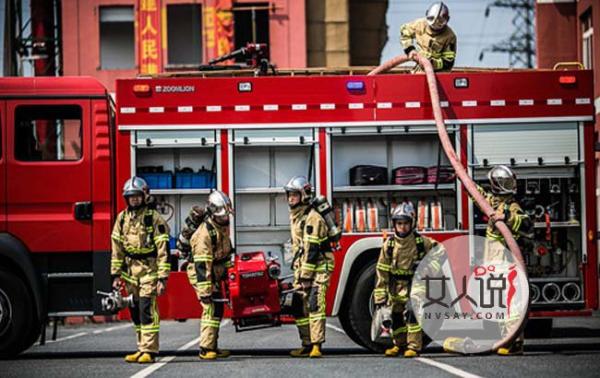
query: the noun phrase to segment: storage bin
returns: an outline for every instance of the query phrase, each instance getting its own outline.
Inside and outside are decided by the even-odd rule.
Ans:
[[[173,188],[173,176],[171,172],[164,172],[160,173],[149,173],[137,174],[146,181],[150,189],[169,189]]]

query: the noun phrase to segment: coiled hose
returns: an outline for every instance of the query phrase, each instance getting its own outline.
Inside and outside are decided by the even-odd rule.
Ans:
[[[424,69],[427,80],[436,125],[440,141],[447,157],[463,185],[482,212],[495,222],[495,227],[502,235],[518,266],[525,275],[527,271],[524,264],[524,260],[519,247],[516,242],[511,232],[504,221],[498,219],[494,210],[477,189],[476,185],[460,162],[454,149],[445,127],[444,119],[442,114],[436,77],[432,66],[429,60],[417,54],[414,60]],[[506,335],[499,341],[494,344],[492,348],[494,351],[504,346],[510,345],[520,334],[525,327],[527,316],[518,318],[520,320],[510,327]],[[386,72],[400,64],[413,60],[404,55],[400,55],[385,62],[367,74],[371,76]],[[527,314],[529,311],[529,298],[527,298]]]

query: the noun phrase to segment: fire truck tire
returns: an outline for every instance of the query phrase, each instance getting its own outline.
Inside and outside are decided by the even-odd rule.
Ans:
[[[13,357],[31,346],[36,339],[38,335],[32,335],[29,331],[29,327],[33,321],[33,306],[30,295],[26,286],[22,279],[8,271],[0,270],[0,359],[9,358]]]
[[[359,344],[372,351],[379,353],[383,352],[389,345],[374,343],[371,339],[372,303],[371,299],[375,282],[375,263],[373,262],[358,273],[357,278],[350,294],[347,313],[349,327],[356,336]]]
[[[525,338],[550,338],[553,326],[553,318],[539,318],[528,320],[525,329]]]
[[[338,317],[341,325],[344,331],[348,337],[357,344],[362,346],[362,342],[355,331],[352,327],[349,317],[349,307],[346,303],[341,309]]]

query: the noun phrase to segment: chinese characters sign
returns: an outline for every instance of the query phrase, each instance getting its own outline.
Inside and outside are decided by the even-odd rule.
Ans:
[[[161,64],[162,60],[161,51],[161,30],[160,17],[161,11],[160,4],[160,0],[139,0],[138,25],[139,56],[140,68],[140,73],[145,74],[156,74],[161,71]]]
[[[233,42],[234,30],[232,6],[232,0],[208,0],[205,2],[203,30],[205,45],[205,60],[209,60],[228,53],[233,50]]]

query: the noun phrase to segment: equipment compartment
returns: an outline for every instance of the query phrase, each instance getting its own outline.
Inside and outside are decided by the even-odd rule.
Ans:
[[[516,199],[534,222],[535,235],[533,243],[520,243],[529,276],[532,308],[542,310],[583,308],[585,304],[582,267],[587,261],[585,226],[584,185],[583,174],[582,135],[577,122],[556,122],[512,125],[483,124],[471,127],[471,140],[470,159],[474,177],[482,187],[488,188],[487,172],[495,164],[503,164],[511,167],[517,175],[518,185]],[[474,205],[474,229],[477,234],[484,236],[488,221]]]
[[[442,168],[450,164],[440,149],[437,136],[433,128],[422,127],[413,129],[405,127],[388,128],[330,129],[332,158],[333,203],[337,220],[345,233],[380,232],[391,227],[389,220],[390,213],[395,206],[404,201],[412,202],[417,212],[417,228],[421,231],[438,231],[453,230],[458,228],[457,211],[456,181],[454,177],[449,183],[446,176],[440,175],[439,183],[426,183],[428,167]],[[384,185],[352,185],[350,174],[352,168],[361,165],[386,167],[388,180]],[[399,167],[398,172],[418,171],[422,177],[418,180],[406,179],[410,184],[394,185],[394,174]]]
[[[176,131],[138,131],[134,133],[132,143],[133,174],[137,174],[146,179],[150,188],[150,193],[155,199],[157,209],[169,224],[171,238],[176,238],[180,231],[190,210],[193,205],[204,204],[210,191],[216,184],[217,168],[217,139],[215,130],[199,131],[178,130]],[[172,269],[177,270],[178,264],[172,263]],[[172,255],[177,252],[171,248]],[[177,257],[173,255],[175,262]]]
[[[314,133],[312,129],[284,130],[237,130],[232,133],[233,141],[234,205],[236,211],[235,222],[235,243],[238,252],[244,252],[261,250],[268,254],[279,257],[285,274],[289,273],[289,266],[282,263],[290,259],[285,252],[285,244],[290,239],[289,216],[287,201],[283,187],[295,175],[310,176],[309,166],[312,166],[312,189],[316,191],[314,175],[316,150]]]
[[[539,167],[513,167],[518,179],[518,189],[515,198],[534,223],[535,236],[532,243],[520,243],[530,282],[530,294],[533,308],[567,308],[580,307],[584,304],[583,279],[580,268],[583,261],[582,239],[581,184],[578,165],[567,166]],[[484,237],[488,219],[474,205],[475,233]],[[481,186],[489,190],[486,176],[488,168],[478,167],[475,171],[475,177]]]

